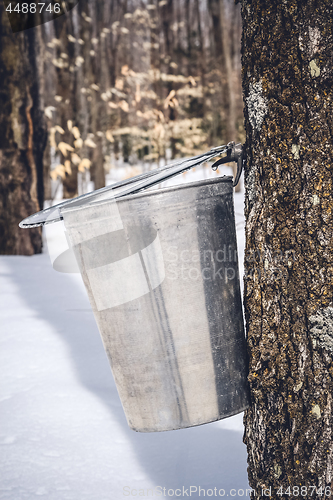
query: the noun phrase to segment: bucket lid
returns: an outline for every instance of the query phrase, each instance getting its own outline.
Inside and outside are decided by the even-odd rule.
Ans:
[[[230,148],[229,144],[216,147],[205,153],[191,158],[175,162],[118,182],[109,186],[91,192],[65,201],[36,213],[24,219],[19,223],[19,227],[24,228],[36,227],[59,221],[63,219],[61,212],[62,208],[77,207],[86,204],[97,202],[111,198],[115,199],[147,189],[161,182],[212,159],[227,152]]]

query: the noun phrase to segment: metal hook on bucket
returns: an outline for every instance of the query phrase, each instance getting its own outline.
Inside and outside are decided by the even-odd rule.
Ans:
[[[237,163],[237,171],[236,176],[233,183],[234,188],[238,183],[242,172],[243,164],[243,149],[240,143],[236,144],[232,141],[227,144],[227,156],[216,161],[212,166],[213,171],[217,170],[218,166],[222,164],[228,163],[233,161]]]

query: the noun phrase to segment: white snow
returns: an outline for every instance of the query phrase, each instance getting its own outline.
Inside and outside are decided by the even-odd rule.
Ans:
[[[218,422],[183,430],[146,434],[135,433],[128,427],[109,366],[80,276],[76,274],[62,274],[53,270],[48,255],[44,254],[31,257],[0,256],[0,317],[1,321],[0,378],[0,499],[17,500],[43,498],[50,500],[119,500],[126,498],[161,498],[202,498],[205,494],[220,499],[219,490],[223,488],[227,497],[244,498],[248,487],[246,467],[246,449],[242,441],[243,428],[242,414]],[[243,193],[235,193],[235,204],[240,264],[244,248]]]

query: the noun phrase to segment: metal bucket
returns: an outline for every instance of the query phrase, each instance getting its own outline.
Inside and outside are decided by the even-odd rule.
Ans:
[[[239,413],[248,407],[247,361],[238,270],[237,249],[233,202],[233,180],[230,176],[163,189],[160,189],[80,206],[63,206],[61,212],[95,315],[129,425],[134,430],[144,432],[172,430],[194,426],[218,420]]]

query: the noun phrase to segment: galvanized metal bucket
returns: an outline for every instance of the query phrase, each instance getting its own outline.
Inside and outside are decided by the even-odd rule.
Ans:
[[[47,223],[47,218],[54,220],[63,219],[91,304],[102,338],[129,426],[134,430],[143,432],[162,431],[185,428],[211,422],[239,413],[248,407],[247,361],[238,270],[237,248],[233,200],[233,177],[222,177],[199,182],[123,196],[118,198],[103,191],[88,195],[88,200],[67,202],[22,221],[21,227]],[[173,169],[179,169],[178,163]]]
[[[103,201],[93,206],[63,209],[62,214],[95,315],[129,425],[134,430],[143,432],[179,429],[218,420],[240,412],[248,406],[247,369],[242,309],[238,273],[237,249],[234,217],[232,178],[228,177],[127,196],[118,200]]]

